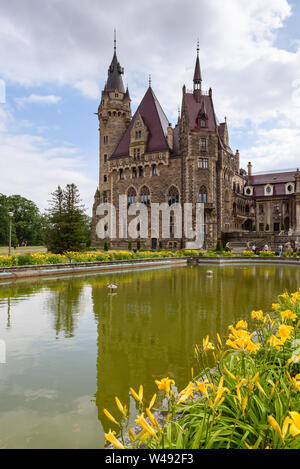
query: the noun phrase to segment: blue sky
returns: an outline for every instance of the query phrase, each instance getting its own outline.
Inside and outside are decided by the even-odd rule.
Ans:
[[[1,13],[0,24],[0,78],[6,85],[6,102],[0,103],[0,192],[8,194],[19,193],[33,200],[43,209],[58,184],[77,183],[89,214],[98,182],[98,123],[95,115],[113,51],[113,28],[117,27],[118,45],[118,57],[125,70],[124,83],[129,85],[133,113],[147,88],[149,73],[152,77],[152,87],[171,122],[175,123],[183,85],[191,89],[196,52],[196,41],[200,39],[200,57],[205,89],[212,87],[215,108],[220,121],[227,115],[231,147],[240,150],[242,167],[252,160],[254,171],[300,167],[300,27],[300,2],[284,0],[265,1],[261,0],[213,0],[209,2],[202,0],[129,1],[77,0],[9,0],[0,0]]]

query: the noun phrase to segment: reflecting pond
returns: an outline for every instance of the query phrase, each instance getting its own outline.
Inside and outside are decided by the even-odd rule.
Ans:
[[[155,390],[154,380],[166,376],[173,377],[180,389],[190,380],[190,370],[193,365],[193,348],[207,333],[214,340],[217,332],[226,333],[228,325],[242,318],[249,319],[252,308],[268,311],[277,294],[285,290],[294,291],[300,286],[300,269],[296,266],[253,266],[247,264],[236,266],[206,266],[155,268],[127,272],[8,282],[0,284],[0,339],[6,343],[6,364],[0,364],[0,448],[104,448],[104,434],[111,426],[103,414],[103,406],[117,416],[114,401],[116,394],[130,409],[132,423],[136,414],[135,404],[129,396],[129,387],[137,388],[143,382],[146,399],[150,400]],[[110,294],[107,285],[112,282],[118,285],[116,293]],[[211,270],[214,274],[210,277],[206,271]]]

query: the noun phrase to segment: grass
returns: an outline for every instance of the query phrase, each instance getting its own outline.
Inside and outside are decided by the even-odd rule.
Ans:
[[[181,392],[177,392],[174,380],[167,378],[155,381],[158,389],[159,399],[155,393],[149,405],[143,398],[143,385],[137,392],[130,387],[130,392],[135,400],[139,412],[134,429],[128,427],[128,411],[116,397],[116,417],[104,409],[105,416],[120,429],[118,433],[110,431],[106,434],[106,440],[116,448],[187,449],[300,449],[300,291],[291,294],[285,293],[278,297],[278,302],[272,305],[272,312],[252,311],[252,324],[242,321],[230,326],[228,335],[223,341],[218,334],[214,341],[210,341],[208,336],[194,349],[198,370],[191,370],[191,380]],[[166,406],[162,408],[158,403],[164,399],[168,400]],[[123,436],[125,432],[130,437],[125,440]],[[209,365],[213,360],[213,366]]]
[[[12,246],[11,251],[13,255],[15,255],[13,254],[36,252],[44,252],[48,249],[44,246],[29,246],[25,247],[17,247],[15,250]],[[8,247],[2,246],[0,246],[0,255],[8,255]]]

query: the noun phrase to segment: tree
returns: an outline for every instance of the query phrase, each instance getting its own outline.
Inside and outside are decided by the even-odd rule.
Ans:
[[[46,243],[48,250],[54,253],[61,253],[69,251],[80,251],[85,245],[86,241],[87,219],[84,208],[81,203],[78,189],[75,184],[68,184],[64,190],[59,186],[56,191],[52,193],[52,198],[48,212],[49,228],[46,237]]]
[[[13,228],[15,231],[16,237],[19,243],[26,241],[28,245],[39,245],[44,244],[44,238],[45,230],[43,218],[37,206],[34,202],[18,195],[7,196],[7,206],[13,213]]]

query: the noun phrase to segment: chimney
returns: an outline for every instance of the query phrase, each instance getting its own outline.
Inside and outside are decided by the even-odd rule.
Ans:
[[[250,161],[248,164],[248,176],[252,176],[252,165]]]
[[[171,150],[173,149],[173,131],[171,123],[169,123],[169,125],[167,129],[167,138],[168,144]]]

